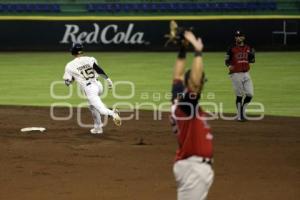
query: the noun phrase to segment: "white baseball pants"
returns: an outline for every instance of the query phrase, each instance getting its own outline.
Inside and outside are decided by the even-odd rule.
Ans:
[[[238,73],[234,73],[230,74],[230,78],[232,82],[233,86],[236,96],[241,96],[241,97],[245,95],[252,97],[253,97],[254,92],[253,91],[253,85],[249,72],[242,72]]]
[[[83,90],[88,100],[90,106],[89,107],[89,108],[92,113],[93,118],[94,122],[94,128],[97,128],[102,127],[101,115],[106,115],[111,116],[115,113],[114,112],[106,107],[102,101],[99,96],[100,95],[103,93],[103,88],[102,84],[98,81],[91,81],[90,84],[85,85],[87,86],[84,86]]]
[[[210,165],[206,163],[202,162],[202,158],[195,156],[193,156],[186,159],[178,161],[173,165],[173,170],[177,184],[177,200],[205,200],[213,181],[214,173]]]

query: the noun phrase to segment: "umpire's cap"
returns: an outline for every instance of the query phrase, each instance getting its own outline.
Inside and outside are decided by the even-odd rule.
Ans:
[[[245,33],[239,30],[238,29],[235,33],[235,37],[237,37],[244,36],[245,38],[245,34],[243,34]]]
[[[80,43],[73,43],[71,48],[70,51],[72,55],[77,55],[82,53],[83,49],[83,45]]]

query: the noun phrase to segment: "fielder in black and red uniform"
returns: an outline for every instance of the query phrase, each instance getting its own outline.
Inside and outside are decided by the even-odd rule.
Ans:
[[[213,181],[214,173],[212,168],[213,150],[211,129],[205,120],[206,114],[199,105],[198,103],[205,80],[202,59],[202,53],[203,45],[200,38],[196,39],[194,35],[191,31],[184,31],[184,37],[186,41],[193,45],[195,52],[195,56],[193,60],[192,68],[185,73],[186,52],[184,44],[181,47],[174,67],[172,91],[173,96],[172,101],[172,113],[170,118],[174,133],[176,133],[179,146],[177,151],[173,169],[177,184],[177,196],[178,200],[202,200],[206,199],[208,192]]]
[[[229,70],[230,80],[231,78],[233,86],[236,96],[237,118],[238,121],[246,121],[247,116],[246,115],[246,106],[251,102],[253,95],[253,84],[249,73],[250,67],[250,63],[255,63],[255,53],[254,49],[245,43],[245,35],[240,31],[236,31],[235,36],[235,44],[229,48],[226,55],[225,64]]]

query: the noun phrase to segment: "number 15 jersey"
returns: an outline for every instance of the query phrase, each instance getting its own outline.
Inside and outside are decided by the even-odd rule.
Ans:
[[[80,56],[81,57],[77,57],[68,63],[67,64],[65,68],[65,72],[63,76],[64,81],[65,80],[71,80],[75,79],[81,87],[85,87],[87,83],[92,81],[96,81],[98,77],[98,75],[94,68],[93,69],[94,63],[98,65],[97,61],[94,57]]]

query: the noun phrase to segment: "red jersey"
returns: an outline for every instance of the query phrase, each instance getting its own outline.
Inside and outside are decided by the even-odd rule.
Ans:
[[[253,63],[255,62],[255,58],[254,49],[247,45],[239,46],[240,45],[236,45],[234,46],[229,48],[227,52],[225,63],[227,66],[231,66],[234,68],[229,72],[231,73],[248,72],[250,68],[250,67],[249,63]]]
[[[200,93],[195,95],[187,91],[183,92],[181,97],[175,101],[172,107],[171,124],[173,127],[173,132],[176,133],[179,147],[176,153],[176,161],[187,158],[191,156],[197,156],[205,158],[212,158],[213,154],[213,148],[212,141],[213,137],[211,133],[211,130],[205,119],[206,113],[202,111],[198,105],[198,101],[200,97]]]

